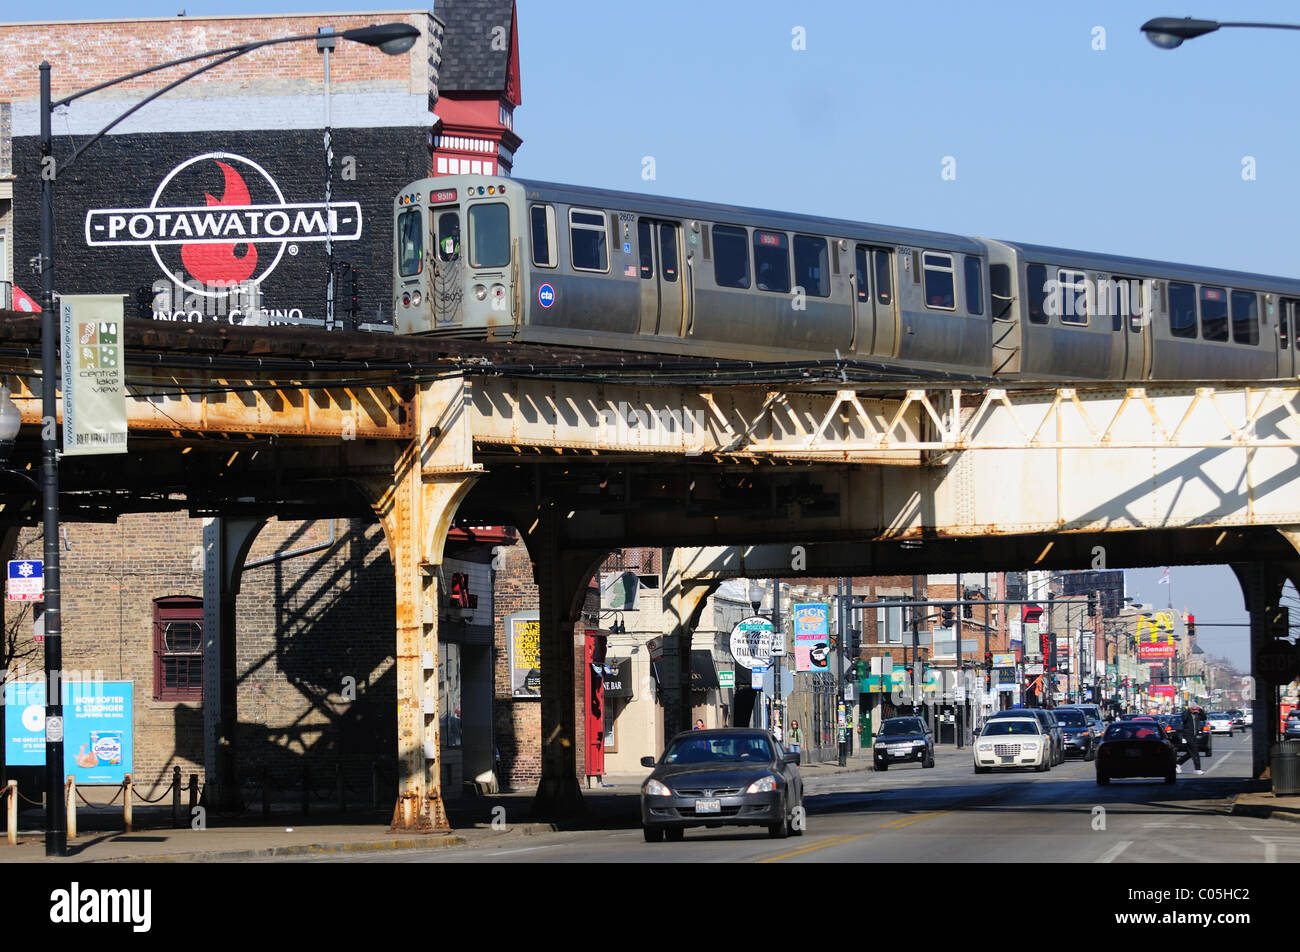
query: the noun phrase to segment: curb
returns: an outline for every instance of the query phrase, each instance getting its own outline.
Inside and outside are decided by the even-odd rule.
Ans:
[[[422,848],[445,848],[467,844],[466,838],[456,835],[446,835],[415,840],[376,841],[358,843],[308,844],[263,848],[259,849],[181,853],[142,857],[116,857],[86,861],[94,863],[138,863],[213,862],[282,857],[289,856]]]
[[[1300,810],[1263,803],[1240,803],[1235,801],[1230,805],[1229,814],[1235,816],[1281,820],[1300,823]]]

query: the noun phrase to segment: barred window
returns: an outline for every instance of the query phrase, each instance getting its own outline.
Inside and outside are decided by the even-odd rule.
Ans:
[[[154,700],[203,700],[203,604],[202,599],[186,596],[174,596],[154,600]]]

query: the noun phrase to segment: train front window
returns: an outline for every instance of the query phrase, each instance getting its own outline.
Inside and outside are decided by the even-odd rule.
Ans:
[[[767,232],[755,229],[754,236],[754,254],[756,286],[761,290],[785,293],[790,292],[790,278],[788,244],[787,236],[783,233]]]
[[[1231,295],[1232,335],[1234,343],[1256,345],[1259,341],[1258,297],[1254,292],[1233,291]]]
[[[507,266],[510,261],[510,235],[508,207],[502,202],[471,205],[468,213],[471,245],[471,265],[476,268],[497,268]]]
[[[1170,281],[1168,288],[1168,305],[1171,336],[1195,339],[1197,335],[1196,318],[1195,292],[1192,285]]]
[[[828,297],[830,293],[828,271],[828,252],[826,239],[796,235],[793,244],[796,282],[808,296]]]
[[[1200,294],[1201,328],[1202,339],[1211,341],[1224,342],[1228,341],[1228,300],[1225,288],[1202,286]]]
[[[570,209],[570,220],[571,259],[574,270],[608,272],[608,245],[606,216],[601,212]]]
[[[399,275],[403,277],[417,275],[422,271],[423,257],[423,240],[422,217],[419,209],[411,209],[399,215],[397,225],[399,262]]]
[[[1046,268],[1044,265],[1030,264],[1027,269],[1026,297],[1029,320],[1033,324],[1048,324],[1048,319],[1045,307],[1047,292]]]
[[[458,212],[447,212],[440,215],[438,221],[438,251],[440,259],[447,261],[459,259],[460,251],[460,218]]]

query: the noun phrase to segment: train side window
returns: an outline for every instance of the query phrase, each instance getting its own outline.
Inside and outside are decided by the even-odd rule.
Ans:
[[[1219,342],[1225,342],[1229,340],[1228,321],[1228,301],[1225,288],[1202,286],[1200,293],[1200,318],[1202,339]]]
[[[936,309],[955,310],[955,276],[952,255],[929,252],[925,252],[923,256],[924,284],[925,302],[927,307]]]
[[[980,258],[976,256],[964,256],[966,308],[967,312],[973,315],[983,315],[982,267],[982,263]]]
[[[892,305],[892,280],[890,272],[890,252],[883,250],[876,250],[874,254],[875,258],[876,301],[881,305],[887,307]]]
[[[1044,265],[1032,264],[1027,267],[1027,276],[1026,297],[1028,314],[1030,322],[1034,324],[1048,324],[1048,319],[1045,307],[1047,291],[1046,267]]]
[[[870,300],[868,249],[860,245],[855,248],[856,290],[857,301],[862,304]]]
[[[1231,310],[1232,338],[1234,343],[1254,345],[1259,344],[1259,321],[1258,296],[1255,292],[1239,291],[1233,290],[1231,294]]]
[[[993,319],[1002,319],[1008,313],[1013,302],[1010,267],[1005,264],[991,264],[989,269],[990,275],[990,292],[993,302],[992,313]]]
[[[678,274],[678,226],[674,224],[663,223],[659,224],[660,237],[660,246],[661,268],[664,280],[668,282],[676,282]]]
[[[639,219],[638,226],[639,271],[641,279],[652,279],[654,275],[653,250],[652,244],[653,234],[651,224],[648,220]]]
[[[458,212],[447,212],[441,214],[438,219],[438,243],[439,257],[445,261],[456,260],[460,254],[460,218]]]
[[[767,232],[755,229],[753,237],[755,276],[755,285],[760,290],[786,293],[790,292],[790,268],[788,239],[785,233]]]
[[[1086,326],[1088,323],[1087,276],[1084,272],[1061,269],[1058,273],[1058,314],[1062,325]]]
[[[718,286],[748,289],[750,285],[748,238],[746,229],[732,226],[715,225],[712,229],[713,236],[715,281]]]
[[[556,232],[554,207],[549,205],[535,205],[530,207],[530,225],[532,245],[532,261],[535,266],[551,268],[556,267]]]
[[[398,220],[399,276],[407,277],[421,273],[424,259],[422,217],[420,209],[411,209],[400,214]],[[1,250],[4,244],[0,243]]]
[[[572,265],[575,270],[605,272],[609,271],[608,258],[608,237],[607,220],[604,212],[570,209],[569,215]]]
[[[1171,335],[1175,337],[1195,339],[1197,335],[1195,292],[1193,285],[1176,282],[1168,282],[1168,306],[1170,330]]]
[[[828,268],[829,260],[827,243],[824,238],[796,235],[793,244],[796,282],[808,296],[826,297],[830,295]]]

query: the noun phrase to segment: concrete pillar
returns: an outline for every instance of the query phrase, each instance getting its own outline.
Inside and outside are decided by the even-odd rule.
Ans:
[[[585,810],[577,777],[578,710],[577,669],[575,662],[575,626],[581,620],[582,608],[590,580],[608,553],[604,550],[567,550],[561,547],[561,521],[553,508],[545,508],[524,538],[534,565],[539,601],[539,631],[541,647],[541,777],[532,807],[535,817],[551,819],[581,815]]]
[[[244,562],[253,542],[267,520],[210,518],[204,521],[203,535],[204,567],[204,612],[203,635],[204,679],[204,762],[209,803],[220,810],[233,811],[240,809],[237,767],[238,708],[237,703],[238,673],[236,657],[236,604]]]
[[[694,631],[698,624],[705,602],[717,586],[717,582],[707,585],[686,585],[684,575],[687,568],[687,559],[695,550],[673,548],[662,551],[663,577],[661,591],[663,597],[666,653],[661,670],[664,689],[664,739],[666,744],[675,733],[692,729],[690,681],[691,648]]]

